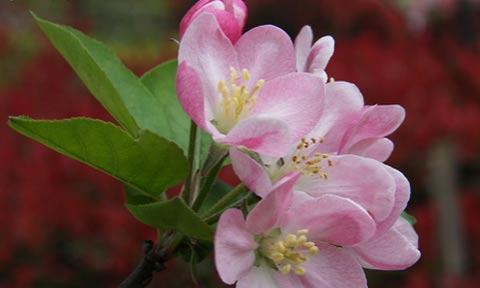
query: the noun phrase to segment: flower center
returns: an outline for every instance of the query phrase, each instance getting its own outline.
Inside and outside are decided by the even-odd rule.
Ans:
[[[302,265],[310,259],[310,256],[317,254],[319,250],[314,242],[308,241],[307,237],[308,233],[308,229],[303,229],[294,234],[289,234],[283,237],[275,236],[276,235],[266,237],[261,239],[259,251],[261,255],[267,259],[273,267],[285,275],[286,275],[293,271],[297,275],[301,276],[305,274],[305,269]]]
[[[265,82],[263,79],[257,81],[251,90],[246,87],[250,79],[250,75],[248,69],[243,69],[241,73],[232,67],[230,69],[230,78],[227,82],[223,80],[218,83],[217,89],[221,96],[219,111],[217,115],[215,123],[220,132],[226,133],[241,119],[248,115],[252,111],[255,106],[257,96],[260,90],[263,86]]]
[[[290,159],[294,169],[300,172],[304,175],[311,176],[317,175],[326,180],[328,179],[328,175],[323,171],[323,166],[326,161],[328,166],[332,166],[333,162],[329,159],[328,160],[329,155],[324,153],[317,152],[312,155],[309,155],[309,148],[314,145],[318,142],[323,144],[323,138],[318,139],[312,138],[308,141],[304,138],[302,138],[300,143],[297,145],[296,150]]]

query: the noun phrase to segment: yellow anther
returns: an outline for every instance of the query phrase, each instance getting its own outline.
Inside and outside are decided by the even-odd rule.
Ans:
[[[298,253],[294,255],[291,260],[296,264],[302,264],[308,260],[309,260],[309,257],[301,254],[299,254]]]
[[[251,96],[256,95],[259,91],[264,85],[265,84],[265,80],[261,79],[260,80],[259,79],[253,88],[251,93],[250,94]]]
[[[318,142],[322,143],[322,137],[318,140],[314,138],[310,138],[308,142],[305,138],[302,138],[296,147],[297,151],[293,154],[291,159],[293,164],[293,168],[298,171],[305,175],[310,176],[317,175],[321,177],[322,179],[327,180],[327,176],[323,169],[322,162],[326,161],[328,164],[328,166],[333,166],[333,162],[329,159],[327,159],[330,155],[318,152],[309,152],[304,150],[310,148],[310,145],[314,145]]]
[[[316,254],[319,250],[313,241],[308,241],[308,229],[299,229],[295,234],[291,233],[284,236],[280,234],[275,234],[268,236],[261,241],[259,250],[262,255],[270,260],[271,265],[273,265],[282,273],[286,275],[293,271],[297,275],[301,276],[305,274],[305,269],[301,266],[309,260],[311,256]]]
[[[292,247],[296,246],[297,242],[297,236],[293,234],[288,234],[285,239],[285,245],[288,247]]]
[[[215,124],[221,132],[226,133],[241,119],[247,116],[253,109],[255,107],[257,95],[265,82],[264,80],[260,80],[250,89],[247,82],[250,80],[250,74],[247,69],[243,69],[239,72],[234,68],[230,66],[230,79],[226,81],[222,80],[218,82],[217,89],[219,93],[222,97],[215,115]]]
[[[289,274],[291,270],[291,268],[292,268],[290,264],[287,264],[283,266],[280,269],[281,273],[285,275]]]
[[[300,235],[297,239],[297,245],[301,246],[302,245],[307,241],[307,237],[304,235]]]
[[[242,77],[244,81],[249,81],[250,79],[250,75],[248,70],[246,69],[242,69]]]
[[[314,246],[312,248],[311,246],[308,250],[310,254],[314,255],[318,253],[319,249],[318,247]]]
[[[296,266],[298,267],[295,267],[294,272],[296,275],[302,276],[305,275],[305,271],[306,272],[304,268],[300,266]]]
[[[298,230],[297,233],[299,235],[307,235],[309,231],[308,229],[300,229],[302,230]]]
[[[230,67],[230,80],[233,82],[238,79],[238,73],[236,69],[232,67]]]
[[[310,241],[305,243],[302,245],[306,248],[310,248],[315,246],[315,243]]]
[[[271,254],[271,258],[274,262],[278,263],[282,261],[285,257],[283,256],[285,255],[279,252],[276,252]]]

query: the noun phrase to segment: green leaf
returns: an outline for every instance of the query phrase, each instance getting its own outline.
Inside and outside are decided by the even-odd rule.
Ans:
[[[76,118],[64,120],[34,120],[24,117],[11,117],[8,124],[20,133],[37,141],[56,151],[86,164],[110,175],[141,191],[149,196],[157,198],[167,188],[179,183],[186,177],[187,163],[182,151],[174,144],[148,131],[140,131],[138,139],[134,139],[121,129],[111,123],[85,118]]]
[[[163,131],[169,131],[166,137],[165,132],[161,135],[173,141],[184,151],[187,156],[189,138],[190,120],[189,116],[185,113],[178,100],[175,88],[175,80],[177,68],[177,60],[170,60],[161,64],[144,74],[141,79],[143,84],[150,90],[159,104],[164,126]],[[199,150],[196,159],[195,167],[199,168],[206,159],[210,145],[212,141],[210,135],[203,131],[199,130],[198,143]]]
[[[411,215],[404,211],[403,211],[401,215],[401,217],[408,221],[411,225],[415,225],[417,221],[415,217]]]
[[[176,69],[176,63],[170,64],[158,80],[162,82],[156,84],[164,97],[157,97],[129,70],[123,64],[109,49],[99,42],[70,27],[50,22],[33,15],[38,24],[52,43],[68,62],[95,97],[124,128],[133,136],[138,136],[139,130],[148,130],[179,145],[182,149],[186,148],[188,133],[184,132],[184,121],[177,121],[177,113],[183,113],[176,99],[174,82]]]
[[[148,204],[149,203],[158,202],[156,201],[160,200],[147,195],[141,191],[125,183],[124,188],[126,199],[126,203],[134,205]]]
[[[172,229],[199,240],[211,241],[213,232],[211,227],[207,224],[189,207],[185,203],[182,199],[177,198],[165,201],[142,205],[134,205],[126,204],[126,206],[129,210],[138,220],[147,225],[161,229]]]

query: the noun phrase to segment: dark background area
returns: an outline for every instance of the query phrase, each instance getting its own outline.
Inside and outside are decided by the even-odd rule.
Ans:
[[[123,206],[124,197],[121,184],[94,170],[60,155],[11,131],[6,124],[8,115],[24,114],[37,118],[64,118],[82,115],[111,120],[33,23],[29,9],[50,20],[73,26],[100,40],[113,50],[139,75],[165,60],[175,57],[176,45],[170,38],[176,38],[178,21],[194,1],[130,0],[107,1],[82,0],[1,0],[0,8],[0,120],[0,228],[0,287],[114,287],[131,271],[141,254],[141,240],[155,238],[153,230],[135,221]],[[336,51],[327,69],[329,76],[358,84],[368,104],[402,104],[407,110],[407,120],[392,137],[397,147],[388,163],[404,172],[412,184],[412,198],[407,211],[418,219],[415,227],[420,236],[421,261],[405,272],[368,272],[370,287],[480,287],[480,0],[310,0],[298,1],[276,0],[245,1],[249,7],[248,28],[266,23],[282,27],[294,38],[303,25],[311,24],[317,37],[331,34],[336,40]],[[157,276],[153,287],[196,287],[189,279],[188,265],[178,261],[169,265],[169,270]],[[223,287],[208,258],[199,268],[198,287]],[[236,181],[228,168],[222,175],[230,182]]]

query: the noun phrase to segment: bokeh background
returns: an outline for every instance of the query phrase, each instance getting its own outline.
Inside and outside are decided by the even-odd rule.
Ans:
[[[177,23],[193,1],[179,0],[117,0],[113,1],[77,0],[0,0],[0,279],[0,287],[114,287],[131,271],[141,254],[141,240],[155,238],[153,230],[135,221],[123,206],[124,197],[121,184],[94,170],[60,155],[11,131],[6,124],[8,115],[26,114],[38,118],[62,118],[82,115],[111,120],[33,23],[29,10],[54,21],[71,25],[102,41],[119,55],[124,62],[139,75],[176,54],[176,45],[170,38],[177,38]],[[303,25],[310,24],[318,37],[329,34],[336,38],[336,52],[327,69],[330,77],[357,83],[369,104],[402,104],[407,111],[407,120],[392,137],[397,147],[388,163],[404,172],[411,181],[413,194],[407,211],[418,219],[415,227],[420,235],[421,260],[409,270],[400,272],[368,272],[370,287],[480,287],[480,0],[246,0],[250,10],[248,27],[270,23],[283,27],[293,38]],[[222,287],[208,259],[200,267],[196,285],[190,281],[186,264],[179,261],[169,264],[169,270],[156,277],[153,287]],[[228,167],[222,176],[231,183],[236,181]]]

